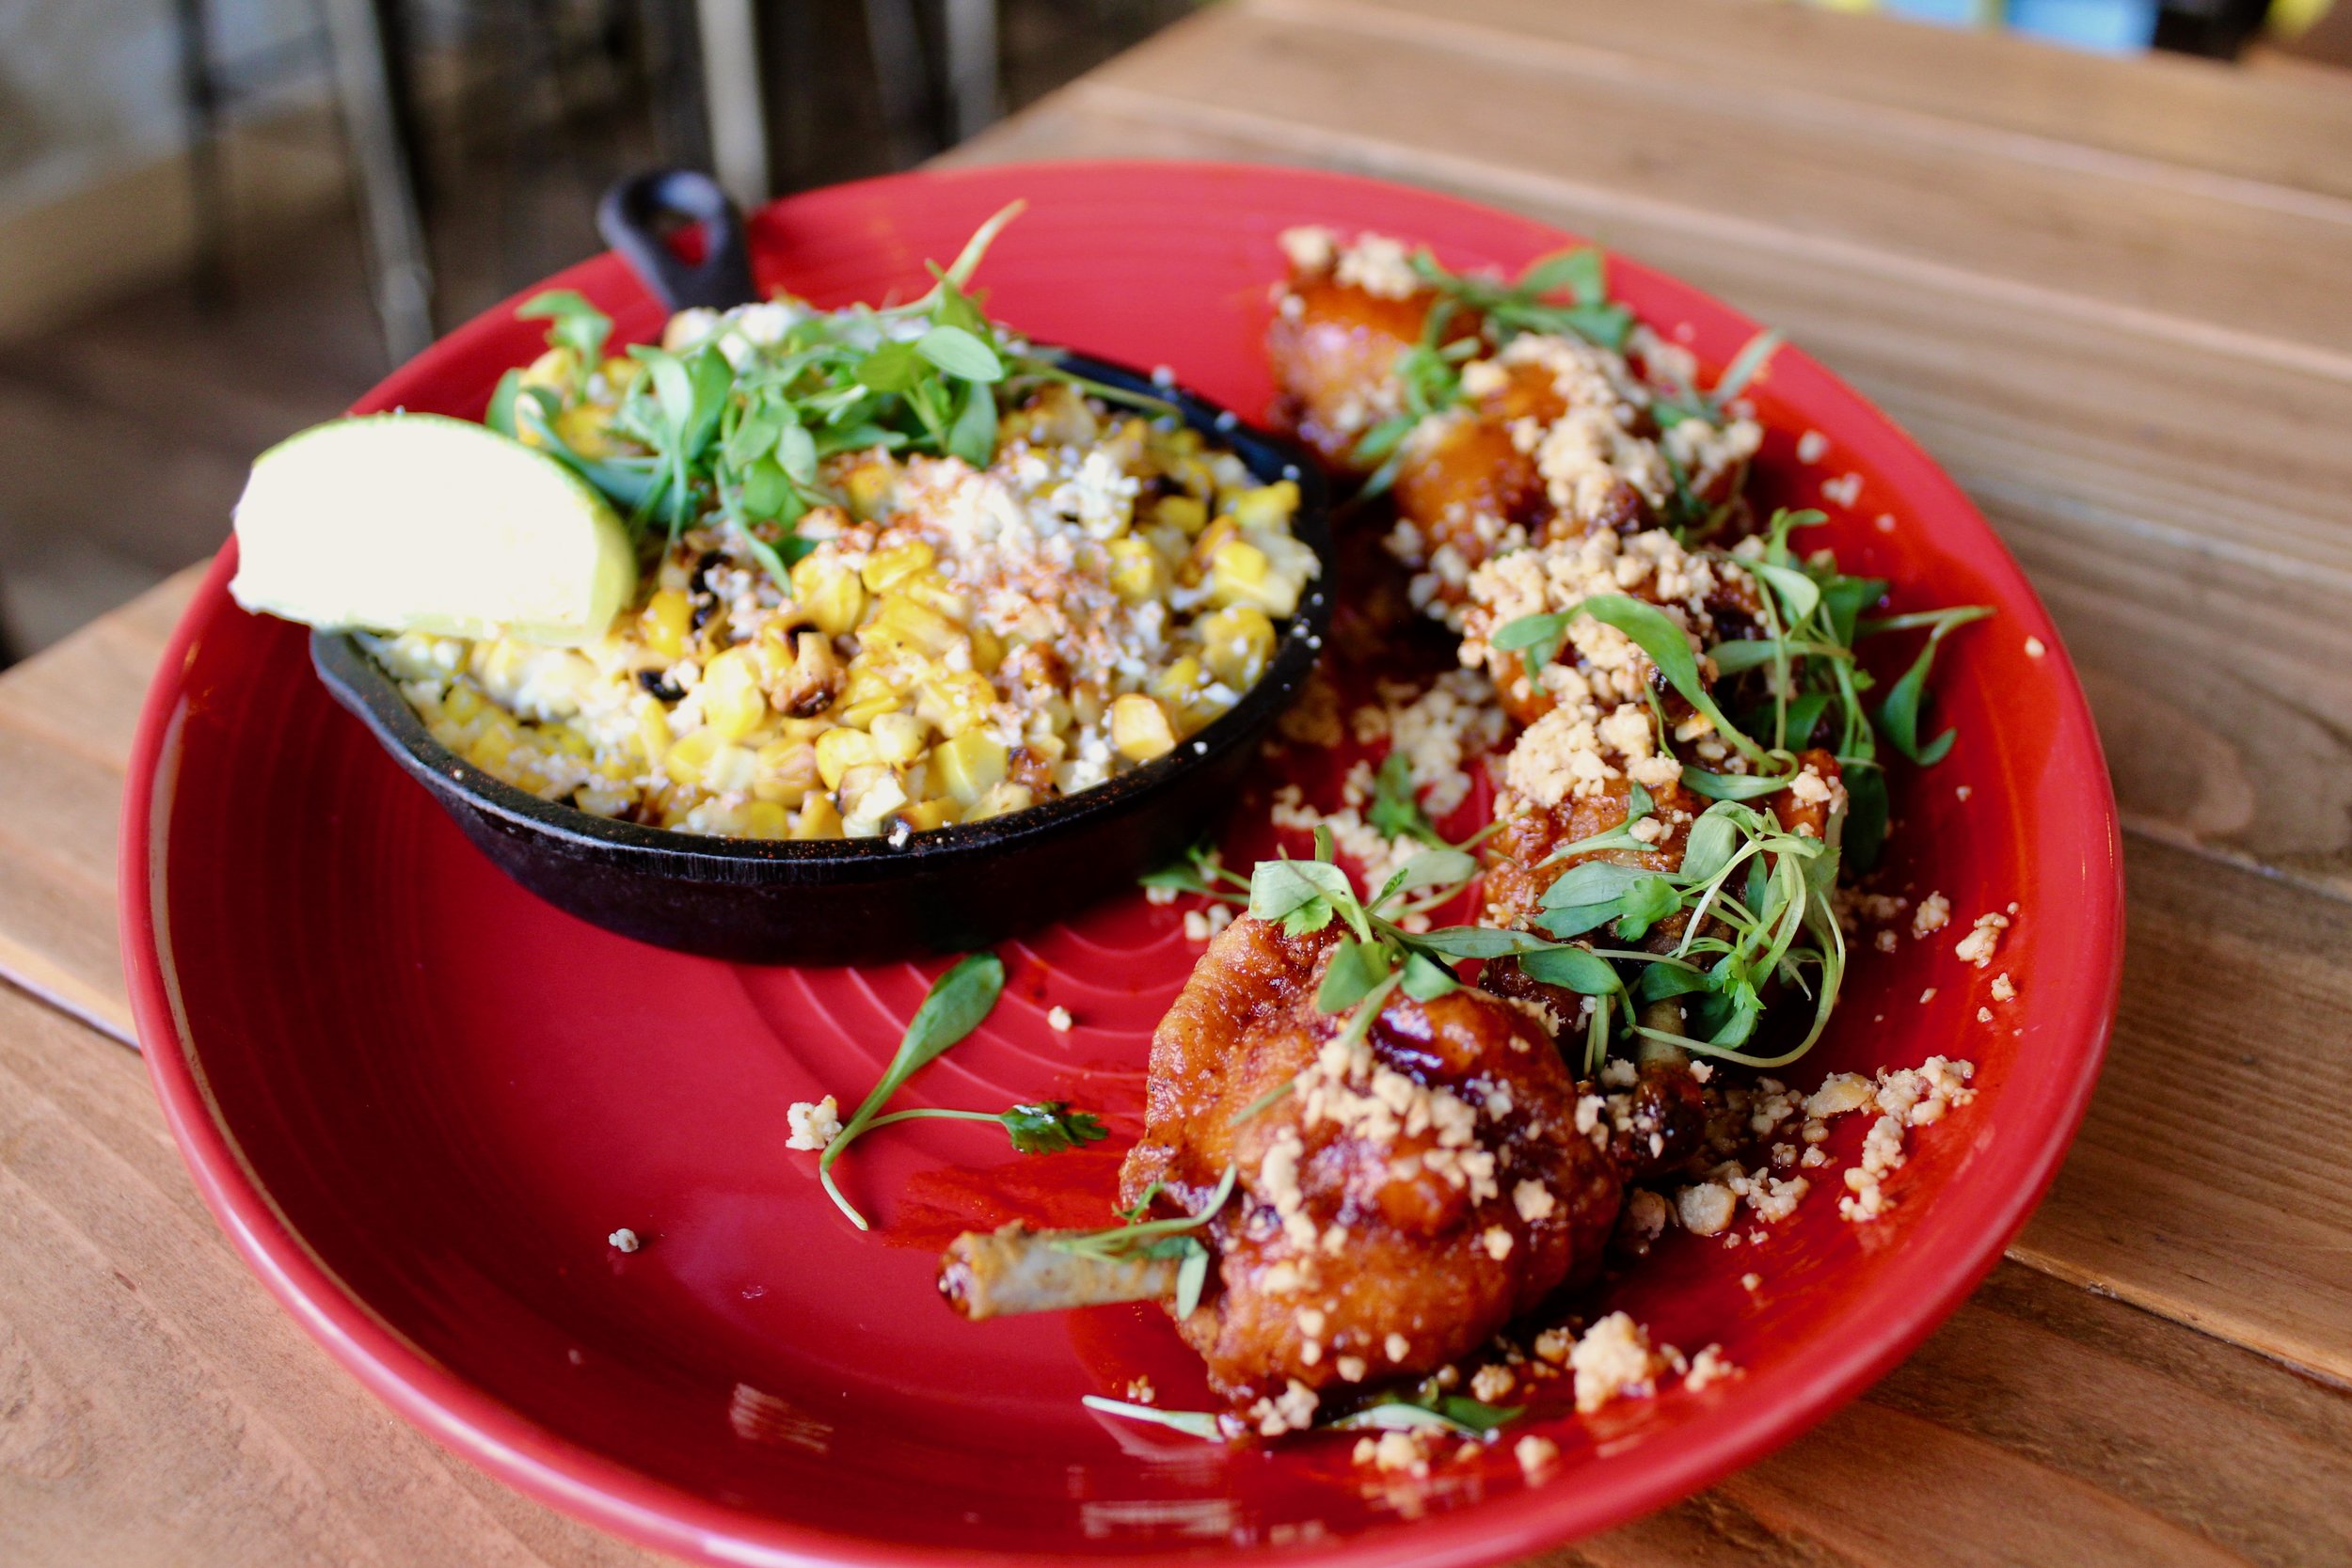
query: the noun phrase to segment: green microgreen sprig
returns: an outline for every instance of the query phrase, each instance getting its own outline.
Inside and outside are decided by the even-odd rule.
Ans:
[[[1088,1408],[1117,1417],[1167,1427],[1190,1436],[1211,1441],[1221,1441],[1226,1435],[1225,1418],[1212,1412],[1169,1410],[1152,1405],[1090,1394],[1081,1396],[1081,1403]]]
[[[1379,1400],[1327,1424],[1330,1431],[1408,1431],[1437,1429],[1470,1437],[1480,1437],[1523,1416],[1525,1405],[1501,1406],[1469,1397],[1450,1394],[1426,1386],[1411,1394],[1396,1394]]]
[[[1494,629],[1489,644],[1501,652],[1521,651],[1532,682],[1544,665],[1558,657],[1566,643],[1570,626],[1581,617],[1614,626],[1635,643],[1677,694],[1713,725],[1719,735],[1747,757],[1760,763],[1767,760],[1766,751],[1731,723],[1710,695],[1683,627],[1657,606],[1618,594],[1589,596],[1567,610],[1521,616]]]
[[[1223,867],[1215,849],[1206,844],[1191,846],[1180,860],[1137,878],[1140,887],[1195,895],[1236,906],[1247,904],[1249,880]]]
[[[1409,259],[1416,276],[1442,298],[1483,316],[1500,345],[1523,333],[1577,337],[1602,348],[1623,350],[1635,321],[1630,309],[1609,298],[1604,257],[1596,246],[1572,247],[1536,260],[1511,284],[1490,277],[1452,273],[1423,248]]]
[[[1501,1406],[1425,1386],[1413,1392],[1389,1395],[1334,1420],[1318,1423],[1318,1430],[1347,1432],[1439,1430],[1469,1437],[1481,1437],[1523,1416],[1526,1406]],[[1172,1410],[1093,1394],[1080,1397],[1084,1406],[1112,1416],[1159,1425],[1204,1440],[1221,1441],[1236,1430],[1230,1418],[1212,1412]]]
[[[1107,1135],[1098,1117],[1057,1101],[1019,1104],[1003,1113],[925,1107],[883,1114],[882,1107],[914,1074],[971,1034],[993,1008],[1005,983],[1003,960],[986,953],[963,957],[933,983],[910,1022],[880,1082],[828,1144],[818,1161],[819,1181],[841,1212],[862,1231],[871,1226],[837,1187],[832,1169],[848,1148],[863,1134],[895,1123],[932,1118],[992,1121],[1003,1126],[1017,1152],[1046,1155],[1080,1148]]]
[[[1108,1136],[1103,1122],[1091,1113],[1073,1109],[1064,1101],[1017,1104],[1003,1113],[935,1107],[912,1108],[877,1117],[863,1129],[868,1132],[896,1123],[926,1119],[948,1119],[993,1122],[1005,1127],[1014,1150],[1028,1154],[1055,1153],[1081,1148]]]
[[[1438,848],[1450,847],[1420,802],[1410,773],[1409,762],[1402,749],[1391,748],[1375,775],[1374,795],[1365,811],[1365,823],[1390,841],[1409,837]]]
[[[1107,388],[1062,369],[1056,355],[1021,343],[989,320],[967,288],[990,244],[1023,207],[1016,201],[988,219],[922,296],[902,306],[819,311],[801,307],[777,342],[755,345],[739,335],[681,349],[632,344],[626,353],[641,369],[619,397],[608,425],[624,451],[602,458],[581,453],[560,433],[558,416],[588,396],[590,369],[611,333],[612,321],[573,291],[534,295],[517,313],[549,320],[548,340],[580,355],[584,369],[565,391],[521,385],[521,372],[509,372],[493,396],[486,422],[509,435],[527,436],[601,491],[642,535],[659,530],[673,545],[685,529],[710,518],[726,526],[771,574],[780,577],[812,546],[794,531],[811,507],[843,503],[823,481],[822,462],[840,453],[878,449],[954,457],[985,467],[995,454],[1001,397],[1049,380],[1165,413],[1166,402]]]

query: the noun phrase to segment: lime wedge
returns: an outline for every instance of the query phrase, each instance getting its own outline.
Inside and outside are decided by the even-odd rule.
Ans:
[[[335,420],[297,434],[258,457],[234,515],[241,561],[230,593],[245,607],[324,628],[411,631],[471,638],[501,635],[549,645],[577,645],[598,639],[635,592],[637,553],[618,516],[596,491],[554,459],[478,424],[427,414],[392,414]]]

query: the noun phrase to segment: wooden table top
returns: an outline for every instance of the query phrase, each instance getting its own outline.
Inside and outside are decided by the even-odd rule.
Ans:
[[[2129,950],[2119,1033],[2089,1121],[2048,1201],[1986,1286],[1904,1366],[1811,1434],[1681,1506],[1537,1560],[1543,1564],[2345,1563],[2352,1552],[2352,1145],[2330,1110],[2352,1061],[2352,87],[2172,59],[2119,60],[1749,0],[1229,0],[1098,71],[954,154],[956,161],[1136,153],[1324,164],[1449,189],[1586,232],[1773,322],[1885,407],[1965,485],[2034,576],[2090,685],[2127,827]],[[307,1340],[246,1272],[194,1195],[134,1054],[114,927],[116,813],[138,699],[193,578],[184,575],[0,679],[0,1562],[629,1564],[652,1560],[485,1479],[393,1418]]]

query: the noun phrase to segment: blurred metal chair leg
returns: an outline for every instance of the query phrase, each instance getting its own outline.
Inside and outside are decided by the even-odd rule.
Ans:
[[[866,29],[890,163],[898,167],[910,166],[922,156],[930,137],[923,125],[928,93],[923,49],[913,0],[864,0]]]
[[[209,13],[206,0],[175,0],[173,10],[187,150],[196,249],[193,274],[199,303],[210,306],[226,297],[228,279],[228,196],[220,148],[220,94],[211,63]]]
[[[768,149],[767,113],[761,73],[756,23],[752,0],[695,0],[713,174],[729,196],[746,211],[766,203],[772,192]]]
[[[383,22],[373,0],[318,0],[327,33],[338,101],[353,162],[371,265],[371,284],[389,354],[395,363],[415,356],[434,338],[432,272],[408,151],[400,135]]]
[[[978,134],[1000,116],[997,0],[944,0],[943,32],[946,87],[953,140],[961,141]]]

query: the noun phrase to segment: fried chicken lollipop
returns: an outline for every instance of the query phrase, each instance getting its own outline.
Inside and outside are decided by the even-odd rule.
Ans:
[[[1510,1320],[1597,1270],[1623,1196],[1617,1166],[1578,1121],[1579,1086],[1528,1008],[1468,987],[1422,1002],[1392,990],[1361,1029],[1314,1005],[1340,932],[1288,936],[1279,925],[1244,917],[1216,938],[1153,1038],[1146,1132],[1122,1167],[1121,1201],[1148,1216],[1199,1215],[1217,1199],[1228,1169],[1236,1180],[1197,1234],[1214,1261],[1197,1305],[1177,1323],[1219,1392],[1267,1433],[1306,1425],[1333,1387],[1430,1373],[1475,1351]],[[1002,1232],[961,1239],[942,1268],[942,1291],[970,1316],[1175,1294],[1174,1260],[1120,1259],[1082,1278],[1052,1236]]]

